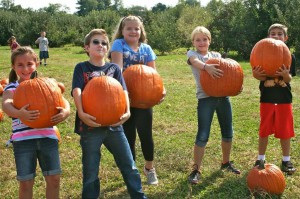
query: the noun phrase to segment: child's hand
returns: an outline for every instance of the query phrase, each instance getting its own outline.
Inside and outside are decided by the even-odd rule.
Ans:
[[[56,124],[61,122],[65,120],[70,114],[70,111],[62,107],[57,107],[57,108],[59,111],[60,112],[52,117],[51,118],[51,122],[56,123]]]
[[[110,126],[115,127],[121,125],[129,119],[131,114],[129,113],[131,112],[127,112],[125,113],[121,116],[121,117],[119,122]]]
[[[217,68],[219,65],[217,64],[205,64],[205,69],[203,70],[206,70],[213,79],[222,77],[223,76],[223,72],[222,70]]]
[[[262,68],[261,66],[255,66],[252,70],[253,77],[254,77],[259,80],[263,80],[262,81],[266,80],[266,76],[265,72]]]
[[[28,104],[24,106],[20,109],[19,110],[19,119],[22,120],[28,121],[32,121],[36,120],[39,116],[40,114],[38,110],[27,110],[27,109],[29,106],[29,104]]]
[[[289,73],[290,70],[284,65],[281,67],[280,67],[278,71],[276,71],[275,75],[278,76],[280,76],[284,78],[282,79],[288,78],[290,74]]]
[[[83,112],[84,113],[80,113],[80,115],[78,112],[78,115],[81,120],[87,125],[91,127],[99,127],[102,125],[95,122],[96,121],[96,117],[95,117]]]

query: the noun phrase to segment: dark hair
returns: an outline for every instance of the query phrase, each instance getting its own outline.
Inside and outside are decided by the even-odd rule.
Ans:
[[[38,57],[37,55],[31,47],[27,46],[22,46],[13,51],[11,55],[11,65],[13,66],[15,64],[15,60],[18,56],[26,54],[32,55],[33,58],[36,63],[38,63]],[[9,74],[9,82],[14,82],[18,80],[18,77],[14,69],[11,69],[10,73]]]

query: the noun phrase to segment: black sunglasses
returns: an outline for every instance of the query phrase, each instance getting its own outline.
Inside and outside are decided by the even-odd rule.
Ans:
[[[96,40],[92,40],[92,43],[96,45],[102,44],[100,45],[104,46],[107,46],[109,44],[105,41],[101,41],[101,43],[99,40],[95,39]]]

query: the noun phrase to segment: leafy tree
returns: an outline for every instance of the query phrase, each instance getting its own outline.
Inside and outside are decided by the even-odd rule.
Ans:
[[[177,29],[175,25],[173,24],[176,24],[176,18],[171,14],[173,13],[169,10],[155,14],[150,14],[151,23],[149,24],[148,29],[146,29],[149,42],[152,48],[159,50],[162,54],[164,54],[173,50],[177,47],[177,43],[179,36],[177,33]]]
[[[181,12],[180,18],[178,19],[177,24],[177,29],[178,33],[180,36],[180,46],[190,47],[191,45],[191,33],[195,27],[200,26],[206,26],[211,22],[211,18],[209,12],[208,12],[203,8],[199,6],[195,7],[187,6],[185,6]]]
[[[12,7],[14,6],[14,0],[1,0],[0,4],[3,9],[8,10]]]
[[[79,6],[78,8],[77,6],[78,12],[76,13],[80,16],[84,16],[86,15],[93,10],[97,10],[98,6],[98,0],[78,0],[77,3]]]
[[[154,6],[153,6],[151,10],[152,10],[152,12],[156,13],[165,11],[167,8],[167,6],[165,4],[159,3],[157,4]]]

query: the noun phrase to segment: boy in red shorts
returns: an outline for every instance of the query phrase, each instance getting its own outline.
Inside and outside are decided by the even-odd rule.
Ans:
[[[292,63],[289,69],[283,65],[276,73],[276,79],[267,77],[264,71],[258,66],[253,69],[253,76],[261,82],[259,86],[261,95],[260,98],[260,116],[259,143],[258,150],[259,154],[254,166],[259,164],[260,160],[265,160],[265,154],[268,142],[268,136],[274,134],[275,138],[279,138],[283,155],[282,160],[281,170],[291,176],[296,170],[290,160],[290,139],[295,136],[294,129],[292,107],[292,97],[290,81],[292,80],[292,76],[296,76],[295,63],[295,59],[292,55]],[[268,37],[283,41],[284,42],[288,39],[287,32],[287,27],[281,24],[274,24],[269,27],[268,33]],[[268,81],[272,81],[274,82],[272,86],[264,83]]]

